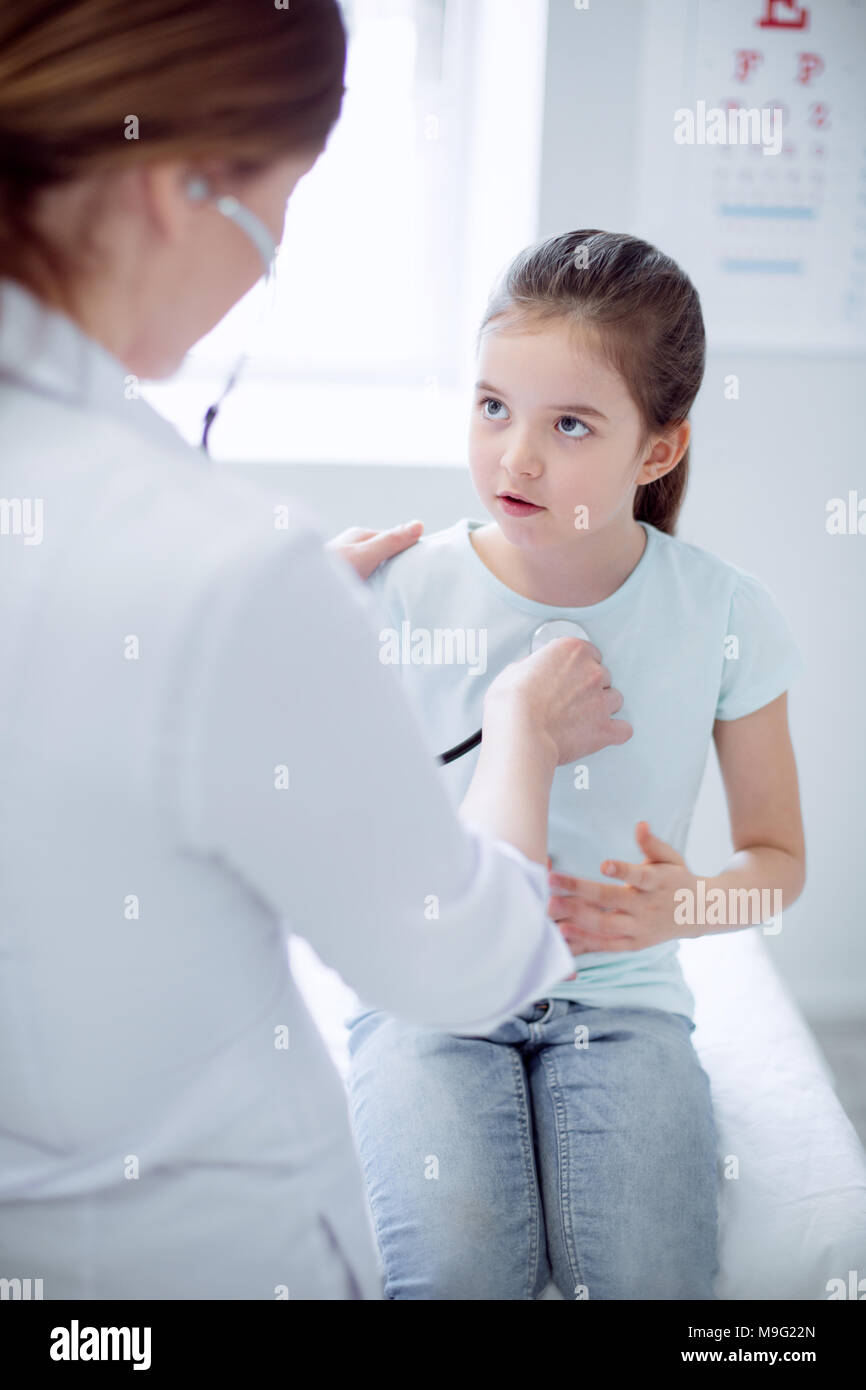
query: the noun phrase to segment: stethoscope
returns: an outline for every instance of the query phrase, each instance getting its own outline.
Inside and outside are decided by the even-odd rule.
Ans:
[[[589,641],[588,633],[574,621],[566,619],[557,619],[544,622],[536,628],[532,635],[530,643],[530,655],[550,642],[562,637],[575,637]],[[479,729],[474,734],[437,757],[437,762],[442,765],[446,765],[461,757],[480,744],[483,730]]]
[[[209,200],[217,211],[237,225],[251,241],[262,260],[266,286],[273,290],[275,260],[278,247],[267,228],[259,217],[232,195],[214,197],[207,181],[201,177],[194,177],[187,182],[186,189],[187,196],[193,201]],[[204,418],[201,448],[208,454],[208,434],[221,404],[234,385],[248,357],[245,351],[239,357],[220,396],[208,409]],[[267,298],[262,308],[261,318],[265,317],[268,306]]]

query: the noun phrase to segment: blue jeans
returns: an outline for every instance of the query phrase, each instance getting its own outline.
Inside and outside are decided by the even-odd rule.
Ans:
[[[536,1298],[552,1277],[565,1299],[712,1300],[717,1263],[717,1144],[708,1081],[690,1040],[695,1025],[686,1016],[650,1008],[596,1007],[561,999],[540,1000],[480,1039],[414,1026],[381,1011],[365,1010],[349,1019],[349,1106],[384,1272],[386,1299],[516,1300]]]

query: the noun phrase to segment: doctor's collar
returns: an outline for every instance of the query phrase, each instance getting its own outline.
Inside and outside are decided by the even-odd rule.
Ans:
[[[6,378],[30,390],[81,410],[105,413],[163,445],[188,448],[180,433],[138,394],[138,378],[66,314],[41,300],[30,288],[9,277],[0,277],[0,382]]]

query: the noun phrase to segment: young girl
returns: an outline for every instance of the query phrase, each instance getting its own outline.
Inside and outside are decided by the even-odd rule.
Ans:
[[[774,911],[797,898],[804,882],[804,844],[785,693],[801,664],[800,654],[769,592],[757,579],[673,535],[687,480],[689,415],[703,376],[705,343],[698,293],[674,262],[640,239],[597,231],[576,231],[530,248],[517,256],[490,300],[479,334],[479,372],[468,447],[474,485],[493,522],[461,521],[392,560],[372,579],[395,632],[447,633],[451,656],[486,650],[486,662],[430,659],[446,642],[412,643],[416,662],[404,668],[435,754],[452,747],[480,726],[485,685],[502,667],[526,655],[534,628],[556,618],[579,622],[621,691],[632,738],[557,771],[550,803],[551,913],[575,954],[575,973],[482,1038],[419,1028],[369,1007],[349,1019],[351,1113],[384,1269],[386,1297],[416,1299],[532,1299],[552,1277],[566,1299],[712,1299],[717,1264],[716,1141],[708,1079],[692,1046],[694,1002],[677,962],[677,938],[763,920],[741,914],[749,890],[774,889]],[[702,882],[681,857],[712,737],[727,791],[734,856],[725,871]],[[469,783],[477,749],[441,769],[458,802]]]

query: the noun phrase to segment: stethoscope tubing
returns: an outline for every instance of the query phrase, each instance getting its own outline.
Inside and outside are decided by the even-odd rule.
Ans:
[[[468,753],[482,742],[482,730],[480,729],[471,736],[442,754],[438,755],[436,761],[441,765],[446,765]]]

